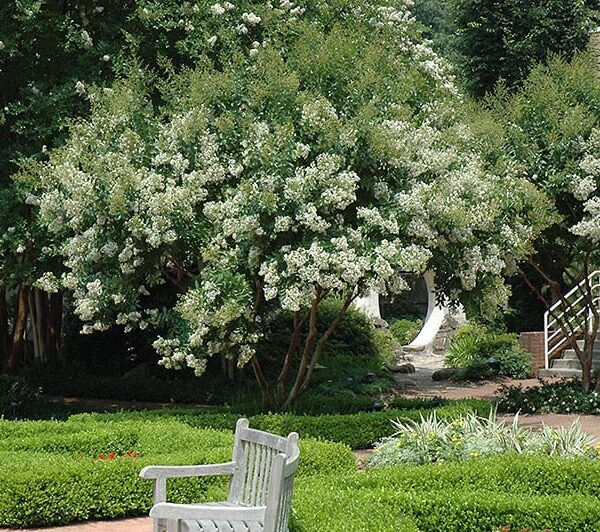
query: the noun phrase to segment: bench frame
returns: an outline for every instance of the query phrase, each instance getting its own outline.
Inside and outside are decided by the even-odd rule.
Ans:
[[[149,515],[154,518],[154,532],[179,532],[182,520],[259,521],[263,523],[263,532],[287,532],[294,478],[299,459],[298,434],[292,431],[286,438],[251,428],[247,419],[239,419],[236,425],[232,461],[219,464],[180,466],[148,466],[141,470],[140,477],[153,480],[153,506]],[[175,504],[167,502],[167,478],[212,476],[212,475],[227,475],[231,477],[227,501],[222,503],[200,504]]]

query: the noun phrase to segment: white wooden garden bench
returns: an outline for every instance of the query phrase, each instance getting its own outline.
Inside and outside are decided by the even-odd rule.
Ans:
[[[294,477],[299,458],[298,433],[290,433],[286,438],[250,428],[248,419],[239,419],[236,427],[232,461],[220,464],[181,466],[149,466],[142,469],[139,476],[154,481],[154,504],[149,514],[154,520],[154,532],[263,532],[287,532]],[[194,504],[175,504],[166,502],[166,482],[167,478],[208,476],[211,475],[231,475],[227,500],[222,502]]]

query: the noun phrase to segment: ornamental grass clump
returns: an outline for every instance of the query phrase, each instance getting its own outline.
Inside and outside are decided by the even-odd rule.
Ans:
[[[544,425],[539,433],[519,426],[519,418],[518,413],[510,423],[497,419],[495,411],[491,411],[487,418],[470,413],[453,420],[441,419],[434,412],[418,421],[391,421],[398,431],[392,437],[383,439],[376,447],[369,464],[374,467],[397,465],[403,463],[421,464],[454,461],[461,461],[508,453],[545,455],[565,458],[576,457],[599,458],[599,452],[593,437],[583,432],[579,420],[575,420],[569,428],[555,428]]]

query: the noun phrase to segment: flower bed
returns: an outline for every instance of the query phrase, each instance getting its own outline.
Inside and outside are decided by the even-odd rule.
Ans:
[[[561,457],[583,457],[595,460],[600,458],[599,450],[593,437],[583,432],[577,419],[567,428],[555,428],[544,425],[540,431],[534,431],[519,426],[517,414],[511,424],[497,419],[494,411],[485,419],[472,413],[451,420],[441,419],[434,413],[418,421],[394,422],[397,431],[393,437],[383,439],[376,448],[369,463],[374,466],[382,466],[412,463],[427,463],[470,460],[485,456],[490,456],[509,453],[556,456]]]
[[[585,392],[581,387],[581,382],[575,379],[550,383],[544,381],[542,385],[524,389],[520,386],[505,386],[500,389],[500,399],[498,403],[499,410],[508,412],[573,414],[571,413],[590,414],[600,414],[600,394],[596,392]]]

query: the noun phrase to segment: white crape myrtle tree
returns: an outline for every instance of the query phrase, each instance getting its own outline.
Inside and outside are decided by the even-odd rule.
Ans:
[[[461,100],[441,61],[423,41],[409,11],[409,1],[378,3],[344,0],[337,2],[283,2],[279,5],[242,3],[205,5],[207,22],[214,30],[195,68],[158,83],[149,74],[137,72],[108,90],[91,93],[93,115],[73,127],[71,139],[41,170],[40,215],[56,238],[67,269],[61,280],[47,276],[40,281],[48,289],[59,283],[72,290],[85,333],[119,324],[127,329],[157,327],[155,347],[165,368],[189,368],[202,376],[209,357],[218,354],[233,358],[239,366],[251,363],[265,399],[274,394],[285,409],[307,389],[325,344],[355,299],[373,289],[380,293],[396,293],[408,288],[401,274],[420,274],[433,267],[446,297],[478,296],[487,311],[504,302],[507,295],[501,275],[529,250],[529,241],[536,236],[536,206],[541,202],[528,184],[513,177],[490,175],[477,156],[473,134],[456,119]],[[256,347],[269,320],[284,310],[294,315],[288,345],[282,345],[277,383],[269,382]],[[316,325],[318,306],[331,298],[341,302],[340,312],[321,334]],[[149,297],[165,290],[166,284],[176,288],[178,296],[159,308],[148,308]]]
[[[575,55],[571,62],[559,57],[550,58],[548,64],[535,67],[521,88],[510,94],[501,88],[485,102],[488,108],[487,127],[481,129],[480,139],[488,160],[516,167],[529,182],[547,195],[551,208],[547,209],[545,229],[534,242],[535,250],[520,267],[520,272],[526,284],[549,312],[551,326],[549,348],[558,347],[555,342],[564,340],[563,347],[574,348],[582,368],[581,383],[583,389],[600,391],[600,379],[593,365],[594,346],[600,325],[600,314],[598,310],[598,289],[594,282],[585,281],[573,297],[568,296],[569,290],[586,279],[600,266],[599,242],[600,238],[600,86],[598,80],[597,58],[585,55]],[[555,349],[551,356],[560,356],[562,349]]]

